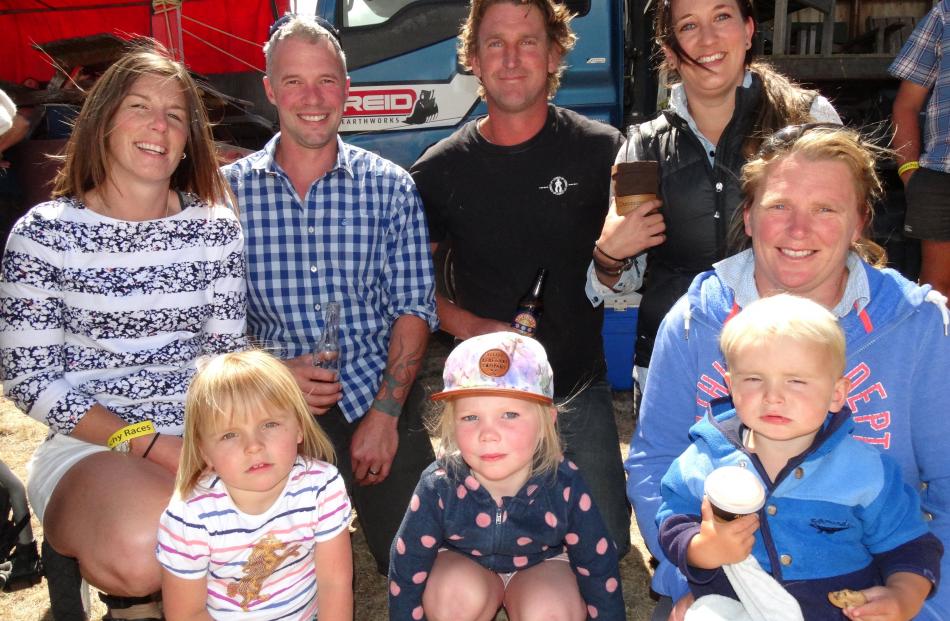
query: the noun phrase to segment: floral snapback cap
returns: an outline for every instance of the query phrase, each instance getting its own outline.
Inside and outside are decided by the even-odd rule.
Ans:
[[[509,396],[528,399],[547,404],[553,403],[553,373],[542,345],[534,339],[513,332],[503,331],[473,337],[462,342],[447,357],[443,374],[444,390],[431,396],[433,400],[465,396],[486,395]]]

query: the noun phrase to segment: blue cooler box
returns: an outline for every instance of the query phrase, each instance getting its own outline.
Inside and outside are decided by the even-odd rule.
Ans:
[[[605,306],[604,320],[602,334],[607,367],[608,380],[613,390],[624,391],[632,390],[633,382],[634,349],[636,338],[639,298],[639,294],[632,294]]]

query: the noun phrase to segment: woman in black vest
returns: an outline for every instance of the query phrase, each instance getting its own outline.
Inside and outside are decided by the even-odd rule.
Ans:
[[[628,140],[616,161],[653,160],[659,161],[659,201],[648,202],[623,217],[612,207],[594,251],[593,288],[604,296],[610,287],[617,291],[633,291],[640,287],[644,261],[647,267],[639,312],[636,357],[638,384],[644,388],[655,336],[662,319],[696,275],[728,255],[727,231],[740,203],[739,171],[748,158],[757,151],[763,136],[789,124],[813,121],[842,122],[828,100],[813,91],[802,89],[764,63],[753,62],[752,43],[756,25],[752,0],[662,0],[658,5],[655,23],[656,41],[663,54],[663,66],[674,83],[666,107],[654,120],[628,128]],[[622,260],[640,255],[637,262]]]

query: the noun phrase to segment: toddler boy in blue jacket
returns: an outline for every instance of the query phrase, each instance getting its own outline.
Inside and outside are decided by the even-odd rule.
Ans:
[[[831,604],[827,594],[844,588],[862,592],[867,603],[843,609],[846,618],[911,620],[938,584],[942,543],[928,531],[916,492],[903,482],[895,461],[850,436],[853,424],[845,403],[850,383],[844,376],[845,338],[833,315],[813,301],[785,294],[754,301],[726,324],[719,342],[728,366],[727,382],[735,409],[699,421],[690,431],[692,444],[672,465],[662,481],[663,503],[657,516],[661,548],[687,578],[694,597],[712,594],[738,598],[722,567],[743,561],[749,554],[799,602],[806,621],[840,619],[842,611]],[[717,522],[702,489],[708,473],[721,466],[741,466],[755,473],[767,489],[763,509],[730,522]]]

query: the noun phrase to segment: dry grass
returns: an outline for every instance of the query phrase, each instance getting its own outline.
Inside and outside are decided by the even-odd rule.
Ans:
[[[46,428],[20,413],[6,399],[0,399],[0,456],[25,482],[26,476],[26,464],[35,447],[45,438]],[[378,574],[359,529],[354,537],[356,583],[355,596],[357,621],[380,621],[388,618],[386,579]],[[649,574],[645,561],[649,556],[633,523],[631,529],[634,546],[621,563],[622,580],[628,620],[647,621],[653,602],[648,598]],[[12,593],[0,593],[0,618],[4,621],[52,621],[45,580],[35,587]],[[629,393],[617,393],[614,397],[614,411],[622,441],[629,438],[633,428],[631,398]],[[444,345],[434,341],[424,370],[426,381],[437,387],[440,383],[441,366],[447,351]],[[92,620],[99,620],[105,612],[105,608],[93,597]],[[33,529],[38,538],[42,537],[42,527],[33,519]],[[626,445],[620,448],[626,455]]]

